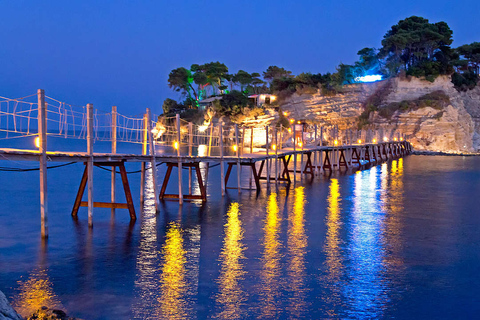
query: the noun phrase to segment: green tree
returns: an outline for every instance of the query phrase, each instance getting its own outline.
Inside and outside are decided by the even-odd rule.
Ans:
[[[357,54],[359,56],[359,60],[355,64],[356,73],[360,76],[376,74],[380,74],[381,65],[380,60],[378,56],[376,48],[370,48],[366,47],[358,51]]]
[[[251,74],[252,78],[251,85],[253,88],[253,92],[256,94],[260,93],[259,92],[259,86],[264,85],[265,83],[264,81],[260,79],[260,74],[258,73],[253,73]]]
[[[227,94],[222,95],[222,99],[214,101],[214,108],[217,113],[221,115],[234,116],[242,112],[245,107],[249,106],[250,103],[248,99],[241,91],[234,90]]]
[[[463,57],[463,66],[467,69],[471,69],[476,75],[480,75],[480,42],[474,42],[470,44],[466,44],[456,48],[456,52],[458,53],[460,57]]]
[[[193,74],[193,80],[198,87],[198,99],[201,100],[207,97],[206,90],[207,86],[209,85],[209,81],[204,70],[202,69],[200,65],[196,64],[192,64],[191,68],[190,69]]]
[[[430,23],[427,19],[421,17],[413,16],[400,21],[389,30],[383,38],[379,56],[386,60],[386,67],[391,75],[395,75],[402,69],[415,76],[427,76],[448,73],[453,71],[449,63],[450,61],[452,37],[453,32],[445,22]]]
[[[208,85],[212,88],[212,95],[216,95],[216,89],[223,85],[223,82],[227,80],[229,76],[228,75],[228,69],[225,64],[221,63],[217,61],[218,62],[212,62],[201,65],[192,65],[192,69],[195,73],[195,76],[198,72],[198,79],[199,81],[204,87],[205,90]]]
[[[192,85],[193,81],[193,77],[191,71],[185,68],[181,67],[171,71],[169,75],[168,82],[169,87],[174,89],[175,91],[180,92],[187,95],[189,98],[193,98],[197,101],[197,93]],[[193,97],[191,96],[193,92]]]
[[[287,71],[286,69],[275,66],[269,66],[265,72],[263,72],[263,75],[264,79],[269,80],[284,78],[288,78],[293,77],[291,71]]]
[[[234,83],[239,85],[241,90],[240,91],[244,92],[245,87],[246,87],[252,84],[253,79],[252,75],[247,72],[243,70],[239,70],[233,77],[233,81]]]
[[[166,99],[165,99],[162,106],[163,112],[165,114],[167,114],[175,111],[178,107],[178,105],[176,101],[172,99],[168,98]]]

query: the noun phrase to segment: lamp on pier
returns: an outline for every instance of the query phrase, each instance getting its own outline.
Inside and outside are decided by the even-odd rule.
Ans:
[[[177,150],[178,150],[179,146],[179,145],[178,141],[175,141],[173,147],[174,145],[174,149]]]
[[[359,144],[363,143],[362,142],[361,138],[360,140],[359,138],[357,142],[359,143],[357,144]]]
[[[35,146],[38,148],[40,148],[40,137],[36,137],[34,141]]]
[[[338,140],[334,140],[334,145],[337,146],[339,142]]]
[[[372,138],[372,143],[376,143],[377,142],[375,138],[373,140]]]
[[[232,148],[234,152],[236,152],[238,148],[237,145],[233,145]]]

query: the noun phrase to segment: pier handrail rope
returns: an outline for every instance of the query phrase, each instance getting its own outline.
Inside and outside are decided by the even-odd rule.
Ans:
[[[200,124],[193,123],[189,133],[189,120],[180,119],[180,141],[178,141],[177,130],[174,117],[166,117],[162,115],[153,117],[150,121],[152,130],[155,139],[160,146],[166,146],[164,154],[176,154],[175,145],[180,148],[180,154],[185,155],[186,147],[196,148],[198,155],[220,155],[220,138],[222,137],[224,151],[238,148],[240,154],[248,154],[253,146],[257,152],[266,152],[266,145],[271,151],[274,141],[279,141],[279,145],[274,148],[292,148],[294,143],[301,143],[303,148],[308,148],[320,145],[328,146],[354,144],[358,142],[367,143],[404,137],[395,125],[379,127],[375,130],[369,129],[357,130],[343,127],[333,124],[318,125],[295,122],[291,123],[290,128],[276,126],[278,130],[269,130],[267,137],[265,127],[244,125],[238,125],[238,137],[235,137],[234,123],[223,124],[221,134],[218,124],[211,121]],[[0,96],[0,140],[38,136],[38,105],[35,100],[37,93],[18,98],[9,98]],[[73,105],[45,95],[47,136],[51,136],[87,140],[87,105]],[[93,135],[94,141],[113,141],[138,144],[144,143],[145,123],[143,115],[126,115],[116,112],[116,137],[112,136],[113,112],[107,112],[94,107],[93,114]],[[238,146],[234,145],[238,140]],[[268,126],[272,128],[274,124]],[[251,136],[253,131],[253,140]]]

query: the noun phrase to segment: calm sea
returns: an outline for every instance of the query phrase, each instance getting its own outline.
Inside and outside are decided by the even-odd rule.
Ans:
[[[113,217],[109,209],[94,209],[94,229],[88,229],[86,208],[80,208],[78,221],[72,220],[70,214],[83,169],[82,163],[48,170],[49,214],[49,239],[45,243],[40,240],[39,185],[38,172],[0,172],[0,288],[22,313],[26,314],[43,305],[65,309],[69,315],[85,319],[256,319],[337,319],[474,319],[480,314],[480,157],[409,156],[357,172],[299,181],[288,189],[280,185],[257,195],[254,191],[230,189],[223,200],[219,189],[219,166],[208,170],[208,203],[185,203],[182,208],[175,202],[161,203],[159,215],[153,209],[151,177],[147,181],[147,198],[144,209],[139,205],[140,175],[132,173],[129,178],[139,220],[133,225],[129,224],[128,210],[118,210]],[[110,201],[110,172],[94,168],[95,201]],[[50,149],[85,150],[84,141],[51,140]],[[35,168],[38,162],[0,161],[0,167]],[[9,142],[1,145],[28,147],[29,142]],[[124,200],[118,177],[118,202]],[[243,173],[243,185],[249,186],[247,169]],[[138,151],[140,147],[127,147],[119,152]],[[128,164],[127,170],[136,171],[140,164]],[[231,186],[236,185],[236,174],[232,174]],[[165,166],[160,166],[159,179],[165,172]]]

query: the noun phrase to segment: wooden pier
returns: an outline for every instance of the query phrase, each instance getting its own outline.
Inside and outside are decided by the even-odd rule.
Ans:
[[[242,167],[248,168],[257,192],[263,187],[261,181],[266,181],[266,189],[273,183],[288,185],[297,180],[297,176],[307,176],[311,178],[319,174],[330,174],[335,170],[344,171],[374,164],[407,155],[412,151],[411,145],[402,134],[391,131],[388,136],[383,132],[344,130],[342,134],[335,126],[328,135],[326,128],[315,125],[293,125],[293,130],[281,127],[261,127],[264,143],[254,148],[254,128],[240,128],[236,125],[227,127],[222,123],[197,126],[191,123],[182,124],[179,115],[160,124],[152,120],[150,110],[146,110],[142,118],[124,118],[134,123],[131,127],[119,124],[120,115],[114,106],[111,112],[102,114],[109,121],[104,125],[99,125],[99,114],[90,103],[77,115],[63,104],[53,107],[46,103],[44,90],[37,90],[36,118],[31,116],[34,103],[9,98],[5,103],[16,103],[16,114],[0,108],[0,120],[13,116],[15,128],[8,128],[7,133],[23,136],[38,136],[38,150],[0,148],[0,160],[39,161],[41,218],[42,237],[48,237],[47,162],[80,162],[86,164],[83,176],[79,178],[79,189],[73,205],[72,216],[76,218],[80,207],[87,207],[89,227],[93,227],[93,208],[127,209],[133,222],[137,218],[125,166],[126,162],[141,163],[141,187],[140,202],[143,203],[146,171],[152,175],[155,198],[155,206],[158,213],[158,200],[177,200],[181,204],[185,200],[207,201],[206,177],[202,176],[201,166],[220,165],[220,185],[210,186],[219,189],[224,196],[234,167],[236,167],[238,193],[242,190],[240,175]],[[52,122],[61,128],[54,135],[87,140],[87,152],[71,152],[47,151],[47,131],[51,130]],[[95,166],[112,168],[111,194],[110,201],[93,201],[93,170]],[[141,153],[135,154],[117,153],[118,141],[136,143],[142,146]],[[126,203],[116,203],[115,176],[116,167],[120,170]],[[108,137],[103,141],[111,141],[111,153],[98,153],[93,151],[93,141],[102,140],[100,133]],[[173,179],[172,174],[175,167],[178,172],[177,183],[178,193],[167,193],[168,184]],[[66,129],[75,125],[70,123],[69,114],[75,122],[75,116],[82,119],[82,125],[78,132],[69,137],[72,133]],[[157,189],[157,167],[165,163],[166,171],[159,193]],[[189,186],[186,193],[183,188],[182,167],[189,171]],[[198,184],[200,194],[192,194],[192,182],[194,175]],[[29,125],[27,129],[19,129],[18,122],[27,121]],[[19,106],[30,107],[28,118]],[[37,128],[31,128],[30,120],[36,120]],[[88,201],[81,201],[86,188]],[[159,128],[164,131],[160,136],[153,133]],[[245,132],[250,132],[250,139],[245,139]],[[19,121],[14,117],[22,117]]]

